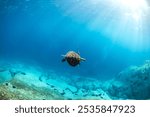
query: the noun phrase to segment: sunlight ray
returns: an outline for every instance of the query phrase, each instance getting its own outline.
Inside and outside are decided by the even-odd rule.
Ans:
[[[150,39],[148,39],[149,35],[144,35],[144,31],[143,30],[149,26],[144,24],[145,20],[147,20],[149,14],[148,14],[150,10],[149,9],[148,3],[144,0],[104,0],[106,1],[100,0],[85,0],[87,1],[80,0],[76,0],[72,2],[67,2],[67,0],[57,1],[60,5],[60,9],[62,9],[65,15],[70,17],[70,16],[74,18],[74,20],[84,23],[86,23],[90,30],[95,31],[97,31],[107,37],[108,37],[115,43],[121,44],[121,45],[134,50],[138,50],[150,48]],[[64,6],[63,3],[66,2]]]

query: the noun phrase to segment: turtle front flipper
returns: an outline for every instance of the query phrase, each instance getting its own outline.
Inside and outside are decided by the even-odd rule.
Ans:
[[[66,60],[65,56],[66,57],[65,55],[64,55],[60,55],[64,58],[60,61],[65,62]]]
[[[81,61],[86,61],[86,59],[85,58],[81,58],[80,57]]]

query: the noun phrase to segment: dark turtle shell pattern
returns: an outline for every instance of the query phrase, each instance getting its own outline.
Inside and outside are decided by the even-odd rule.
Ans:
[[[68,63],[72,66],[75,66],[79,64],[81,60],[79,54],[76,53],[72,51],[70,53],[69,51],[66,55],[66,59]]]

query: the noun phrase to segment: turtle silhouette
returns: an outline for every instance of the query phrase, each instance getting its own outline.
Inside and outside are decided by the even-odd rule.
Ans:
[[[62,62],[63,62],[67,61],[69,65],[73,66],[74,67],[80,64],[81,61],[85,61],[87,59],[80,57],[80,54],[73,51],[70,51],[65,54],[67,55],[62,55],[63,57]]]

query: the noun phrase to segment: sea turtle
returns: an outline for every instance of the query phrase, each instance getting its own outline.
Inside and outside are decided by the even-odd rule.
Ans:
[[[63,62],[67,61],[69,64],[70,65],[75,67],[75,66],[80,64],[81,61],[85,61],[87,59],[85,59],[81,57],[80,57],[79,53],[77,53],[73,51],[69,51],[69,53],[68,51],[66,55],[62,55],[63,57],[62,62]]]

